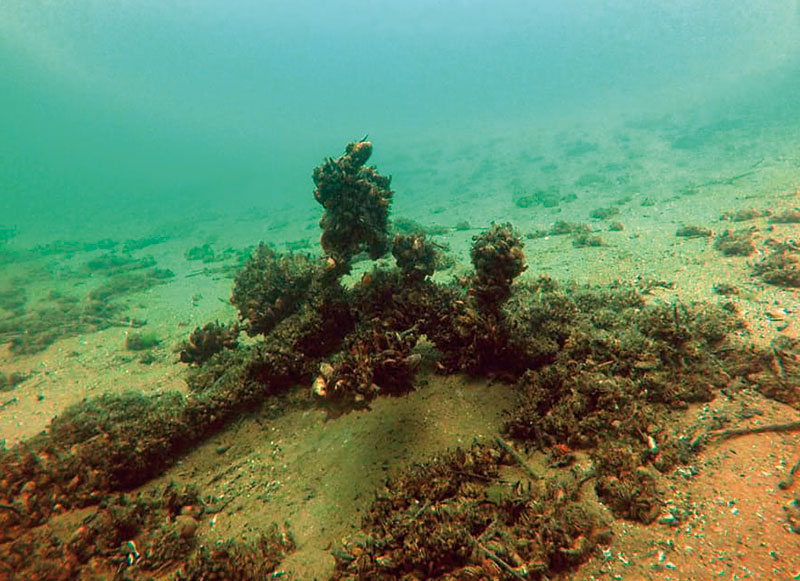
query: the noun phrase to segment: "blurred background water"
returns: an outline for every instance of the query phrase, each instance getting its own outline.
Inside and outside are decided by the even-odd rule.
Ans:
[[[311,170],[326,155],[339,155],[346,143],[368,133],[376,145],[375,164],[396,176],[397,204],[405,210],[428,203],[446,208],[460,202],[454,190],[485,187],[475,169],[495,170],[493,185],[535,184],[542,159],[562,184],[575,167],[558,165],[559,158],[604,145],[599,135],[611,136],[639,164],[629,172],[647,172],[647,156],[660,156],[661,169],[698,159],[714,139],[736,140],[727,150],[747,165],[765,155],[798,154],[792,139],[800,124],[800,2],[796,0],[672,0],[537,0],[292,1],[124,0],[4,0],[0,5],[0,227],[17,229],[20,244],[53,238],[125,237],[129,225],[190,219],[195,212],[306,211],[313,206]],[[694,169],[713,173],[718,154]]]

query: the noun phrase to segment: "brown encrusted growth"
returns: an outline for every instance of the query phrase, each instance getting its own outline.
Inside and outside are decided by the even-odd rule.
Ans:
[[[551,483],[542,486],[519,483],[511,485],[497,479],[504,454],[494,448],[477,444],[468,450],[459,449],[438,460],[411,468],[388,483],[386,493],[376,499],[363,521],[361,535],[344,540],[342,546],[333,551],[337,564],[333,579],[397,579],[401,578],[456,579],[478,578],[491,579],[540,578],[548,573],[566,570],[586,560],[599,542],[610,539],[596,508],[581,502],[579,481]]]
[[[771,215],[771,211],[769,210],[761,211],[754,208],[746,208],[735,211],[723,213],[719,220],[726,220],[734,222],[740,222],[749,221],[758,218]]]
[[[310,379],[314,360],[291,350],[291,344],[281,336],[263,343],[218,353],[196,372],[192,380],[193,393],[188,397],[174,390],[148,395],[138,393],[108,394],[73,405],[52,421],[49,432],[0,453],[0,504],[13,507],[8,510],[0,510],[0,534],[34,526],[45,521],[57,510],[96,504],[113,492],[128,490],[153,478],[175,463],[187,449],[216,431],[237,414],[304,378]]]
[[[654,521],[661,511],[661,504],[656,486],[657,472],[643,465],[641,454],[637,454],[627,445],[616,443],[602,443],[592,454],[597,479],[595,489],[601,501],[610,507],[615,516],[648,524]]]
[[[15,511],[0,511],[0,531],[10,531],[17,527],[28,528],[44,522],[56,511],[96,504],[112,491],[127,490],[158,474],[175,461],[176,455],[189,440],[191,428],[182,418],[184,399],[178,392],[168,392],[153,397],[128,392],[120,395],[107,395],[74,405],[52,421],[49,433],[14,447],[0,456],[0,502],[15,507]]]
[[[769,347],[760,354],[751,356],[753,361],[759,361],[756,367],[760,370],[750,375],[750,379],[754,382],[760,392],[765,396],[790,405],[800,410],[800,340],[784,336],[777,336],[771,343]]]
[[[372,145],[369,141],[349,142],[344,154],[336,159],[330,158],[313,170],[313,179],[316,185],[315,198],[325,209],[320,225],[323,231],[321,241],[324,252],[335,261],[335,269],[342,273],[349,271],[352,257],[365,250],[373,260],[382,257],[389,249],[388,230],[388,217],[393,193],[390,188],[391,178],[380,175],[375,167],[364,165],[372,153]]]
[[[523,248],[524,244],[519,233],[510,223],[501,225],[495,224],[486,232],[473,238],[471,257],[475,270],[471,293],[476,299],[480,308],[495,313],[510,295],[512,281],[527,268]]]
[[[237,337],[239,330],[235,324],[229,325],[217,321],[208,323],[202,327],[196,327],[188,339],[182,343],[179,353],[180,362],[196,365],[200,365],[209,359],[215,354],[225,349],[234,349],[238,346]]]
[[[244,543],[231,540],[211,547],[203,546],[195,552],[185,567],[177,573],[176,579],[182,581],[225,580],[238,581],[277,578],[282,574],[275,572],[283,557],[294,551],[295,545],[293,538],[285,526],[280,530],[274,523],[266,532],[261,534],[255,543]]]
[[[437,261],[437,249],[436,245],[426,240],[425,232],[416,232],[408,234],[397,234],[394,238],[392,252],[398,266],[406,279],[410,282],[419,281],[433,274]]]
[[[257,248],[235,279],[231,301],[237,308],[242,319],[247,322],[246,330],[249,335],[266,334],[278,323],[296,311],[298,307],[308,296],[315,268],[308,256],[297,254],[278,254],[262,242]]]
[[[60,580],[83,578],[118,578],[142,578],[143,572],[176,568],[196,547],[195,533],[204,515],[204,508],[194,487],[177,488],[173,483],[146,494],[120,495],[108,501],[74,525],[72,529],[64,530],[63,523],[50,523],[26,532],[12,541],[0,545],[0,561],[11,567],[18,578]]]
[[[787,224],[795,224],[800,223],[800,208],[796,208],[792,209],[788,209],[778,214],[774,215],[770,218],[770,223]]]
[[[695,238],[701,238],[713,236],[712,230],[707,228],[695,225],[682,225],[676,232],[676,237]]]
[[[594,219],[605,220],[613,216],[620,214],[620,209],[617,207],[610,206],[612,207],[604,207],[598,208],[594,210],[590,213],[590,217]]]
[[[583,223],[574,223],[561,220],[555,222],[551,228],[546,233],[546,235],[551,235],[555,236],[560,235],[575,235],[583,233],[588,233],[592,231],[590,225]]]
[[[572,235],[572,243],[574,247],[578,248],[597,247],[601,247],[606,245],[602,237],[598,234],[586,232],[579,232]]]
[[[361,281],[351,290],[350,302],[362,321],[380,320],[393,329],[404,331],[416,325],[424,335],[431,330],[446,324],[447,313],[455,301],[464,297],[465,293],[460,289],[434,283],[428,277],[410,284],[399,269],[390,270],[375,268],[361,276]]]
[[[800,245],[791,239],[773,246],[771,253],[765,256],[754,265],[753,270],[754,274],[761,277],[765,282],[778,286],[800,288]]]
[[[537,361],[531,357],[527,345],[527,340],[514,335],[507,309],[488,313],[477,308],[475,300],[458,301],[449,312],[448,326],[437,329],[429,336],[442,353],[439,365],[444,372],[465,371],[474,375],[490,375],[503,380],[514,382],[530,366],[536,365]]]
[[[654,410],[644,405],[635,392],[640,387],[624,377],[609,377],[602,372],[585,369],[582,364],[567,365],[550,365],[539,371],[527,371],[518,385],[523,401],[522,406],[513,412],[509,427],[511,435],[518,439],[531,440],[544,447],[566,444],[571,448],[586,448],[595,446],[607,439],[629,438],[657,420]]]
[[[443,285],[424,279],[411,284],[397,271],[382,271],[376,269],[364,275],[360,284],[355,287],[353,295],[353,306],[362,319],[367,321],[380,320],[385,326],[402,334],[412,329],[417,336],[426,336],[436,349],[438,354],[437,367],[441,372],[471,371],[486,370],[481,366],[496,353],[497,342],[501,340],[497,333],[493,334],[486,317],[482,317],[476,308],[474,299],[468,296],[465,288],[455,284]],[[509,358],[501,359],[510,366]]]
[[[384,324],[376,321],[374,326],[364,326],[350,337],[344,351],[333,359],[331,363],[322,363],[320,373],[314,381],[313,388],[316,395],[325,399],[331,406],[330,411],[341,411],[365,406],[380,393],[397,395],[413,389],[413,376],[420,357],[411,352],[419,337],[414,327],[403,333],[395,332]]]
[[[651,465],[660,470],[666,470],[686,459],[686,453],[668,429],[673,410],[685,407],[688,402],[709,400],[737,376],[751,376],[752,370],[741,367],[741,360],[752,360],[753,356],[725,341],[739,325],[733,315],[721,308],[710,305],[683,305],[678,303],[644,306],[638,293],[621,289],[609,292],[573,290],[569,295],[557,287],[542,286],[537,293],[528,297],[528,313],[520,312],[513,321],[515,333],[537,336],[527,344],[533,357],[537,351],[545,365],[527,371],[518,384],[520,402],[507,425],[508,433],[516,439],[529,440],[544,450],[565,445],[571,448],[593,448],[608,442],[637,451],[636,467]],[[638,476],[620,474],[612,474],[618,480],[605,482],[608,495],[624,497],[631,484],[637,490],[644,490],[645,482]],[[652,510],[619,508],[618,513],[630,518],[645,519],[652,517]],[[512,307],[522,311],[515,298]]]
[[[279,352],[287,348],[297,351],[297,355],[314,358],[326,355],[339,346],[342,339],[353,328],[353,317],[348,304],[348,296],[339,279],[339,273],[327,263],[313,261],[304,255],[278,254],[261,244],[236,279],[232,301],[239,308],[241,317],[248,323],[247,332],[252,335],[263,334]],[[280,336],[269,339],[273,333]]]
[[[753,241],[753,229],[744,229],[734,230],[726,229],[720,234],[716,238],[714,242],[714,248],[721,252],[726,256],[749,256],[755,252],[755,245]]]
[[[510,343],[508,329],[502,320],[508,315],[501,313],[484,313],[479,310],[475,298],[467,295],[467,289],[456,283],[444,285],[425,279],[411,283],[397,271],[382,271],[376,269],[364,275],[360,284],[354,288],[353,307],[363,321],[381,320],[386,327],[402,333],[414,328],[416,334],[426,336],[438,353],[437,368],[445,373],[460,372],[501,374],[513,381],[534,361],[526,359],[520,345]]]
[[[364,240],[321,262],[259,248],[237,281],[237,304],[256,338],[236,347],[216,350],[226,333],[211,325],[213,354],[189,370],[190,393],[106,395],[71,407],[51,423],[50,431],[9,450],[0,450],[0,542],[11,543],[23,556],[41,545],[42,566],[33,577],[54,578],[75,572],[52,564],[63,556],[56,536],[28,537],[25,531],[68,509],[100,504],[107,509],[112,494],[140,485],[175,463],[179,456],[242,413],[297,384],[311,385],[336,410],[366,405],[377,393],[398,394],[411,389],[417,363],[434,362],[441,372],[466,371],[516,381],[521,400],[506,429],[513,437],[567,457],[577,448],[591,448],[594,468],[563,483],[547,475],[533,486],[511,487],[496,479],[502,452],[479,446],[399,477],[365,520],[366,538],[348,543],[338,555],[338,577],[535,577],[582,561],[601,536],[594,511],[579,501],[580,485],[596,477],[596,492],[622,517],[651,521],[658,505],[654,470],[667,470],[696,451],[696,446],[672,431],[673,410],[708,399],[723,387],[755,386],[765,394],[798,406],[798,342],[777,342],[763,352],[726,341],[738,324],[729,306],[645,302],[634,287],[589,288],[575,285],[563,287],[546,278],[511,285],[524,268],[521,240],[509,223],[478,237],[472,254],[476,272],[446,285],[432,282],[424,238],[412,234],[397,244],[400,268],[373,268],[350,290],[338,281],[356,250],[371,249]],[[200,551],[183,578],[266,577],[274,560],[262,548],[240,550],[226,546]],[[362,175],[370,147],[355,143],[344,156],[319,169],[320,195],[335,184],[370,190],[375,185]],[[172,556],[185,555],[187,537],[166,526],[137,548],[149,561],[172,568]],[[94,544],[120,558],[101,537],[84,532],[69,541],[75,555],[91,560]],[[194,339],[199,358],[207,339]],[[182,530],[191,531],[196,524],[184,518]]]

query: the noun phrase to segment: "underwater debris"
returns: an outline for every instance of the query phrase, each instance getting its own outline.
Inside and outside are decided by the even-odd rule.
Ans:
[[[244,330],[250,335],[267,334],[281,321],[298,310],[300,304],[308,298],[316,266],[306,254],[279,254],[261,242],[234,280],[231,302],[239,311],[241,319],[246,323]]]
[[[225,350],[214,356],[191,379],[193,389],[190,398],[174,390],[147,395],[136,392],[104,395],[75,404],[53,419],[48,431],[9,450],[0,451],[0,503],[20,507],[20,512],[0,511],[0,543],[3,530],[29,528],[47,520],[58,505],[62,510],[96,504],[112,492],[128,490],[153,478],[175,463],[187,449],[217,431],[238,413],[310,375],[310,362],[301,355],[293,354],[284,343],[282,352],[274,343],[271,348],[257,344],[247,349]]]
[[[604,207],[598,208],[594,210],[590,213],[590,218],[601,220],[605,220],[609,218],[620,214],[620,208],[612,206],[610,207]]]
[[[511,293],[511,284],[527,267],[523,250],[524,245],[517,230],[509,222],[501,225],[495,224],[484,234],[473,237],[471,257],[475,270],[470,293],[476,298],[479,308],[494,314]]]
[[[289,532],[274,525],[253,546],[231,540],[218,547],[198,546],[196,532],[208,512],[195,487],[170,484],[147,493],[123,494],[110,498],[68,530],[62,530],[64,525],[49,524],[26,532],[9,543],[0,545],[0,557],[3,563],[22,578],[67,581],[88,575],[123,579],[146,578],[172,571],[178,579],[207,579],[214,574],[222,574],[221,579],[256,579],[260,570],[270,572],[276,568],[281,558],[294,549]]]
[[[454,284],[446,285],[437,284],[427,278],[410,283],[399,270],[385,270],[376,268],[365,274],[360,284],[353,288],[351,302],[359,320],[366,323],[368,329],[375,325],[369,321],[381,321],[385,329],[391,329],[404,335],[411,333],[417,337],[426,336],[441,356],[437,363],[443,369],[464,369],[462,365],[466,347],[473,338],[472,331],[466,331],[462,323],[471,313],[477,316],[474,305],[466,306],[472,301],[463,287]]]
[[[399,578],[451,579],[483,578],[496,579],[541,578],[549,574],[568,570],[588,559],[599,543],[608,543],[611,537],[598,506],[582,500],[580,479],[532,485],[523,481],[512,484],[499,480],[500,468],[510,463],[501,450],[475,443],[468,450],[458,449],[431,463],[413,466],[387,483],[386,491],[375,500],[363,520],[360,533],[347,538],[332,552],[336,560],[336,570],[332,579]]]
[[[42,351],[61,338],[95,332],[112,326],[125,327],[141,327],[143,322],[122,316],[123,304],[117,300],[128,294],[144,290],[168,281],[175,276],[169,269],[152,268],[152,259],[130,261],[123,257],[110,258],[107,254],[95,266],[100,273],[113,273],[110,277],[104,280],[83,298],[53,290],[37,304],[29,305],[23,279],[14,280],[16,288],[0,291],[0,308],[10,311],[12,316],[0,319],[0,342],[9,342],[12,353],[27,354]]]
[[[690,459],[696,450],[671,430],[675,413],[694,401],[705,401],[730,384],[757,387],[765,394],[799,405],[797,344],[777,343],[764,352],[729,341],[742,323],[725,307],[676,301],[647,304],[637,288],[620,284],[604,287],[561,286],[545,276],[533,282],[516,282],[526,267],[521,238],[511,224],[495,225],[472,241],[473,273],[444,284],[431,280],[435,259],[424,233],[399,234],[395,239],[396,266],[376,265],[349,289],[339,281],[357,252],[384,252],[387,242],[383,210],[389,207],[388,179],[363,166],[370,154],[364,145],[350,144],[345,155],[314,170],[330,231],[325,258],[280,253],[259,245],[236,278],[233,302],[252,339],[236,343],[237,323],[227,326],[215,322],[194,330],[182,349],[191,392],[107,395],[74,405],[52,421],[49,431],[0,454],[0,550],[44,555],[40,571],[47,578],[66,545],[78,560],[133,576],[172,572],[182,579],[279,577],[278,562],[293,546],[286,532],[271,532],[254,546],[196,547],[204,510],[169,509],[156,530],[132,527],[139,534],[117,534],[112,544],[88,525],[66,543],[35,527],[66,510],[97,505],[129,520],[112,499],[164,472],[185,453],[246,411],[287,393],[289,386],[310,385],[318,403],[335,412],[367,406],[375,396],[407,393],[423,360],[439,373],[468,372],[516,383],[520,403],[510,414],[505,433],[518,442],[540,448],[557,463],[567,463],[587,449],[593,467],[539,478],[512,444],[463,449],[398,475],[374,502],[359,534],[335,550],[337,578],[539,578],[575,567],[610,538],[598,506],[585,498],[588,485],[620,517],[651,523],[662,511],[656,475]],[[361,212],[348,213],[354,201],[334,201],[345,193],[370,197],[365,235]],[[115,295],[116,283],[98,291],[94,303]],[[522,476],[516,485],[499,478],[510,473]],[[313,404],[307,388],[300,395],[304,407]],[[344,232],[364,237],[344,243]],[[643,281],[644,291],[664,281]]]
[[[595,489],[599,499],[611,509],[615,516],[648,524],[652,523],[660,515],[662,503],[659,497],[656,485],[658,473],[654,469],[643,464],[642,454],[635,452],[630,446],[608,442],[602,442],[591,453],[596,478]]]
[[[725,221],[740,222],[747,221],[771,215],[771,211],[767,210],[761,211],[754,208],[745,208],[747,209],[742,209],[732,212],[726,212],[721,215],[720,220]]]
[[[88,260],[85,264],[85,268],[92,273],[99,273],[109,276],[113,276],[137,270],[153,268],[156,263],[154,257],[145,257],[137,259],[125,254],[122,255],[111,252]]]
[[[406,279],[410,282],[421,280],[433,274],[436,268],[439,253],[436,245],[427,240],[424,231],[412,234],[398,234],[393,238],[392,253],[398,266]]]
[[[591,232],[591,228],[588,224],[582,223],[573,223],[560,220],[555,222],[548,232],[549,235],[562,235],[579,234],[583,232]]]
[[[713,231],[707,228],[695,225],[684,225],[677,229],[675,236],[679,237],[692,238],[699,238],[710,237],[713,235]]]
[[[601,247],[606,245],[604,240],[600,235],[584,231],[580,231],[572,236],[572,243],[575,248],[596,247]]]
[[[129,239],[124,242],[122,250],[124,253],[128,253],[148,247],[166,242],[170,239],[169,236],[161,235],[155,235],[146,237],[134,239]]]
[[[216,258],[215,253],[210,243],[206,243],[200,246],[195,246],[185,251],[184,256],[188,261],[201,261],[205,263],[213,262]]]
[[[651,497],[646,504],[630,504],[637,494],[652,493],[651,479],[639,467],[668,470],[689,454],[667,429],[675,412],[693,401],[708,401],[734,377],[755,377],[740,365],[754,356],[745,349],[740,350],[726,342],[740,325],[733,314],[712,305],[684,305],[677,303],[645,306],[641,295],[632,289],[574,289],[568,294],[556,285],[541,283],[521,298],[514,297],[509,308],[521,313],[512,323],[516,333],[529,334],[537,328],[536,343],[528,342],[529,354],[546,363],[526,370],[517,384],[519,404],[511,413],[505,430],[514,439],[531,442],[543,450],[562,444],[576,450],[613,446],[617,454],[634,455],[623,470],[613,474],[605,467],[599,485],[618,515],[648,522],[657,516],[657,500]]]
[[[108,500],[68,530],[49,524],[25,533],[10,543],[0,546],[0,555],[5,563],[24,578],[56,580],[79,578],[82,573],[102,571],[110,576],[119,571],[129,573],[155,570],[176,565],[194,550],[195,538],[182,538],[177,534],[176,523],[183,513],[189,518],[201,518],[204,511],[196,489],[190,486],[179,489],[173,482],[148,494],[120,495]]]
[[[54,291],[49,294],[46,301],[29,310],[26,303],[21,303],[13,316],[0,320],[0,342],[9,342],[12,353],[23,354],[37,353],[45,349],[58,340],[66,337],[95,332],[112,326],[137,328],[142,326],[145,322],[121,316],[122,305],[111,301],[125,291],[125,285],[119,283],[118,278],[134,277],[146,284],[157,284],[161,279],[153,280],[145,275],[143,279],[134,274],[125,274],[110,280],[118,282],[104,284],[89,293],[83,301],[76,296],[62,294]]]
[[[437,364],[441,370],[450,373],[460,370],[472,373],[485,373],[490,370],[515,375],[518,369],[526,364],[521,361],[524,357],[509,341],[509,334],[504,321],[503,305],[511,295],[512,283],[526,268],[522,242],[518,231],[510,223],[494,226],[482,235],[473,237],[472,256],[475,274],[462,282],[470,285],[467,294],[458,286],[430,285],[426,290],[427,308],[434,307],[434,311],[426,310],[415,324],[442,355]],[[418,303],[422,296],[413,299]]]
[[[125,349],[129,351],[143,351],[150,350],[159,346],[162,342],[156,333],[151,331],[137,332],[130,331],[126,334],[125,341]]]
[[[213,579],[243,581],[253,579],[277,579],[284,575],[278,568],[283,558],[295,550],[295,543],[287,527],[280,528],[274,523],[266,532],[260,534],[254,543],[241,542],[232,539],[225,542],[216,544],[212,547],[202,546],[191,557],[187,563],[176,575],[176,579],[182,581],[200,581]]]
[[[768,283],[778,286],[794,288],[800,288],[800,245],[791,239],[780,243],[773,244],[771,252],[753,265],[753,273]]]
[[[373,327],[362,326],[345,342],[345,349],[328,363],[323,363],[312,387],[315,394],[324,398],[332,412],[366,407],[378,394],[398,395],[413,389],[413,377],[420,358],[412,352],[419,338],[415,327],[403,333],[396,332],[383,323],[375,322]]]
[[[515,195],[515,205],[520,208],[529,208],[535,205],[541,205],[542,207],[549,208],[557,207],[563,201],[570,201],[565,196],[561,196],[557,187],[550,187],[543,189],[536,189],[533,193],[527,194]]]
[[[322,229],[321,245],[326,255],[333,259],[335,271],[342,273],[349,272],[352,257],[365,250],[373,261],[383,256],[389,250],[388,217],[393,193],[390,188],[391,178],[380,175],[374,166],[363,166],[372,154],[372,145],[369,141],[349,142],[344,154],[335,159],[330,158],[313,170],[313,178],[316,185],[315,198],[326,209],[319,224]]]
[[[324,356],[336,349],[353,327],[353,319],[346,292],[339,279],[342,273],[325,261],[315,261],[306,255],[280,254],[261,243],[235,279],[231,302],[238,308],[242,321],[241,328],[251,336],[264,336],[270,345],[276,346],[279,351],[292,350],[296,357],[316,358]]]
[[[744,229],[734,230],[726,229],[715,238],[714,247],[726,256],[751,256],[755,251],[755,245],[753,239],[753,229]]]
[[[224,349],[236,349],[238,345],[237,337],[239,330],[236,324],[229,325],[217,321],[208,323],[202,327],[196,327],[187,340],[182,343],[179,352],[179,361],[193,365],[200,365]]]
[[[775,224],[793,224],[800,223],[800,209],[796,208],[785,210],[778,214],[771,216],[769,222]]]
[[[772,340],[767,349],[760,353],[753,354],[755,366],[751,371],[749,378],[759,392],[765,396],[800,409],[800,340],[784,336],[779,336]]]

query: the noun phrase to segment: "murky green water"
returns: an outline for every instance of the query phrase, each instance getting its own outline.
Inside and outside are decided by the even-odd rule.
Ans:
[[[510,202],[516,191],[553,187],[579,196],[626,195],[623,190],[661,183],[689,172],[699,184],[717,172],[743,171],[764,157],[796,156],[800,77],[800,9],[796,0],[750,2],[682,0],[675,2],[570,1],[318,2],[121,2],[5,0],[0,7],[0,227],[17,229],[15,244],[28,247],[56,238],[78,239],[147,234],[207,212],[312,211],[310,170],[325,155],[337,155],[347,141],[367,135],[376,143],[375,163],[396,176],[397,210],[408,214],[430,206],[442,215],[463,205],[466,194]],[[487,217],[502,217],[502,204]]]

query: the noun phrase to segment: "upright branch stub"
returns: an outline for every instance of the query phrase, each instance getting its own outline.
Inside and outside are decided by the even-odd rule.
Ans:
[[[436,245],[427,240],[424,232],[416,232],[409,234],[397,234],[394,238],[392,252],[398,266],[407,282],[418,282],[423,280],[434,273],[438,254]]]
[[[510,297],[512,281],[527,268],[520,233],[509,223],[501,225],[494,224],[487,232],[473,238],[471,257],[475,270],[471,292],[476,299],[480,308],[485,311],[494,312]]]
[[[316,268],[308,256],[297,254],[284,255],[277,253],[268,246],[261,243],[235,278],[231,302],[239,311],[241,319],[247,322],[245,329],[249,335],[266,335],[280,322],[297,311],[301,304],[307,301]]]
[[[316,188],[314,193],[316,200],[326,209],[319,224],[322,229],[321,244],[325,253],[333,260],[335,271],[342,273],[349,271],[353,256],[365,250],[373,261],[383,256],[389,248],[388,229],[388,217],[393,193],[390,188],[391,177],[381,176],[374,166],[364,166],[372,152],[372,145],[369,141],[349,142],[344,154],[336,159],[329,158],[312,172]]]

